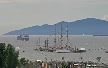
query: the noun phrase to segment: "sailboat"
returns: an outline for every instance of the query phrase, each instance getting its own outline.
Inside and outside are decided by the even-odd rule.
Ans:
[[[86,46],[88,46],[87,40],[86,42]]]
[[[39,48],[36,47],[34,50],[38,51],[40,47],[40,37],[36,42],[36,46],[39,46],[37,47]]]
[[[63,28],[62,27],[62,23],[61,25],[61,29],[60,33],[61,31],[60,37],[61,35],[60,41],[61,39],[60,43],[61,41],[60,49],[56,50],[56,53],[71,53],[71,50],[65,49],[67,48],[62,47],[62,36],[63,38],[62,33]],[[66,29],[67,29],[67,43],[66,46],[68,43],[68,25]]]

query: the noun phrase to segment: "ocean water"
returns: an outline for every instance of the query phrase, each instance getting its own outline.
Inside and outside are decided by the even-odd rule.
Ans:
[[[54,46],[54,36],[44,35],[30,35],[30,39],[29,41],[25,41],[17,40],[17,35],[11,36],[13,35],[8,35],[4,36],[0,36],[0,43],[6,43],[7,46],[7,44],[11,44],[15,47],[20,47],[19,54],[19,58],[25,58],[31,60],[29,61],[33,61],[40,60],[45,61],[45,57],[46,57],[48,62],[49,61],[52,59],[53,60],[61,61],[63,56],[65,57],[64,60],[67,61],[88,61],[90,60],[94,62],[97,62],[96,58],[99,57],[101,57],[101,62],[107,63],[108,61],[108,53],[105,53],[106,50],[108,50],[108,36],[100,36],[84,35],[73,35],[69,36],[69,45],[73,47],[82,48],[80,47],[85,48],[86,48],[86,52],[84,53],[64,53],[48,52],[43,52],[35,51],[34,49],[39,47],[37,43],[37,42],[39,39],[40,37],[40,43],[41,47],[45,45],[45,42],[44,42],[48,37],[49,42],[49,46]],[[63,36],[63,45],[67,44],[66,43],[66,36]],[[56,36],[57,40],[57,45],[59,45],[59,36]],[[83,59],[81,60],[80,58],[82,57]],[[24,51],[26,52],[23,52]]]

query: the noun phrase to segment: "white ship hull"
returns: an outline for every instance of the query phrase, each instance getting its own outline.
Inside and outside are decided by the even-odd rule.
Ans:
[[[58,50],[55,52],[60,53],[71,53],[71,51],[69,50],[64,49],[62,50]]]

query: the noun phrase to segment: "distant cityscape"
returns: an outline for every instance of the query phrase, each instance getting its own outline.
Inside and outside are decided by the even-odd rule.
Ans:
[[[56,34],[58,34],[59,36],[60,30],[60,26],[62,23],[63,31],[63,35],[66,35],[66,26],[68,26],[69,30],[68,28],[69,32],[69,35],[108,35],[108,21],[98,19],[94,18],[87,18],[85,19],[79,20],[72,22],[67,22],[63,21],[56,23]],[[18,35],[22,34],[35,35],[54,35],[54,25],[43,24],[42,26],[37,26],[39,25],[28,27],[29,28],[24,28],[17,30],[12,29],[14,30],[9,32],[8,32],[2,35]]]

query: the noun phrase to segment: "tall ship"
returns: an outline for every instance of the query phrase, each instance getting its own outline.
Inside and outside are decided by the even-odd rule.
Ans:
[[[68,25],[66,29],[67,30],[66,34],[67,32],[67,37],[66,35],[67,38],[66,47],[64,47],[62,46],[63,42],[62,44],[62,36],[63,38],[62,33],[63,28],[62,27],[62,23],[61,25],[61,29],[60,33],[61,31],[60,36],[61,36],[60,40],[60,44],[59,49],[56,49],[56,52],[59,53],[71,53],[71,50],[67,47],[69,47],[68,44],[68,40],[69,42],[68,38]]]
[[[17,36],[17,40],[28,41],[29,41],[29,35],[25,34],[19,34],[21,35]]]
[[[60,45],[58,50],[56,47],[56,52],[59,53],[81,53],[86,52],[86,49],[84,48],[76,48],[76,47],[75,45],[75,49],[70,46],[69,44],[69,40],[68,37],[69,39],[68,32],[68,25],[66,28],[66,33],[67,35],[66,36],[67,40],[66,38],[66,42],[65,46],[61,46],[63,45],[62,41],[63,43],[62,37],[63,37],[62,33],[63,27],[62,29],[62,25],[61,23],[61,28],[60,35],[61,39],[60,37]],[[56,40],[56,39],[55,38],[55,40]]]

